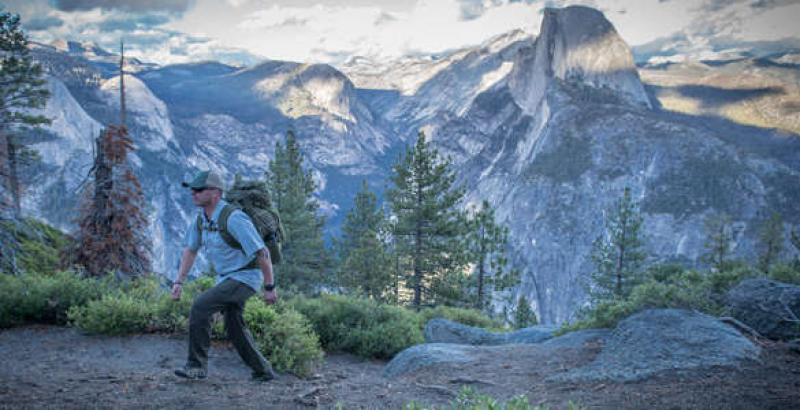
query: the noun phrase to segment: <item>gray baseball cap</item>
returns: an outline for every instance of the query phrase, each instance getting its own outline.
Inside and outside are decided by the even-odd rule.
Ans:
[[[184,182],[181,184],[185,187],[188,187],[192,189],[199,189],[210,188],[215,189],[224,190],[224,184],[222,180],[218,174],[210,171],[200,171],[191,182]]]

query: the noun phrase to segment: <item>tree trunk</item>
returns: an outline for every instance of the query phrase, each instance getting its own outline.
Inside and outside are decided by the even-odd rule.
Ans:
[[[485,266],[484,268],[486,253],[486,247],[484,234],[485,232],[485,228],[481,226],[480,241],[479,261],[478,268],[478,278],[477,301],[478,309],[483,309],[484,307],[483,298],[484,300],[484,292],[483,288],[484,284]]]
[[[8,135],[7,137],[9,176],[9,187],[11,191],[13,202],[13,217],[18,220],[22,218],[21,201],[21,189],[18,172],[19,162],[17,148],[16,144],[12,135]]]

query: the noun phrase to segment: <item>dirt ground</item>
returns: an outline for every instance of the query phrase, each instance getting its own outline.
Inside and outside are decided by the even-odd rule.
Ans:
[[[0,368],[0,408],[157,408],[161,409],[278,408],[355,408],[398,409],[410,401],[432,405],[447,405],[463,386],[472,386],[479,392],[503,401],[517,394],[526,394],[532,403],[562,410],[570,399],[590,408],[671,409],[675,408],[752,409],[800,409],[800,356],[781,343],[763,342],[762,363],[746,363],[737,368],[722,368],[680,373],[662,373],[655,377],[632,383],[610,383],[572,384],[545,382],[545,377],[590,363],[602,349],[601,342],[588,343],[580,348],[562,348],[555,354],[550,350],[521,345],[505,347],[495,360],[433,366],[413,374],[390,379],[382,375],[386,362],[361,359],[347,354],[329,353],[314,375],[306,380],[288,374],[268,383],[250,382],[249,371],[227,343],[216,343],[212,349],[208,380],[186,381],[173,376],[172,370],[183,363],[186,350],[185,337],[164,335],[141,335],[126,337],[86,336],[70,328],[35,326],[0,331],[0,352],[4,360]]]

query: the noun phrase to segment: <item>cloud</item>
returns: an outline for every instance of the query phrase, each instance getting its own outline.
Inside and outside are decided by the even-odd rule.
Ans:
[[[99,29],[103,32],[126,31],[131,31],[139,29],[146,29],[162,25],[169,22],[171,18],[162,14],[145,14],[143,15],[132,15],[116,18],[110,18],[97,23]]]
[[[192,4],[192,0],[54,0],[52,3],[56,9],[67,12],[94,10],[98,8],[104,10],[117,10],[133,12],[165,11],[174,12],[185,12]]]
[[[60,27],[64,24],[63,20],[57,17],[51,16],[47,16],[45,17],[35,18],[27,22],[23,22],[24,29],[31,31],[39,31],[48,30],[53,28]]]

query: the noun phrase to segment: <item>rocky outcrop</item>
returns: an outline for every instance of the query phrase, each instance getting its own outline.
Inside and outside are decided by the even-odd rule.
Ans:
[[[457,362],[467,362],[480,348],[478,347],[460,344],[436,343],[428,343],[410,347],[396,355],[384,370],[384,374],[388,377],[395,377],[410,372],[416,371],[431,365],[442,363]]]
[[[727,295],[727,304],[732,316],[752,328],[761,335],[775,340],[788,340],[800,338],[800,287],[762,278],[745,280],[729,291]]]
[[[572,6],[561,9],[546,9],[540,32],[532,48],[521,49],[509,80],[509,86],[516,101],[526,113],[534,113],[539,110],[548,86],[556,79],[567,82],[584,84],[593,87],[616,91],[631,103],[649,108],[651,104],[639,77],[630,49],[603,14],[597,10],[582,6]]]
[[[427,323],[424,329],[425,343],[445,343],[469,345],[481,345],[488,346],[508,344],[540,343],[553,337],[552,332],[557,328],[553,326],[541,325],[504,333],[497,333],[482,329],[461,324],[442,318],[434,318]]]
[[[715,366],[736,366],[741,362],[747,360],[758,360],[760,349],[738,331],[715,318],[701,313],[684,310],[663,309],[661,310],[646,310],[624,319],[614,331],[596,360],[589,365],[549,377],[548,381],[584,382],[602,380],[610,380],[622,382],[642,379],[661,371],[682,371]]]

